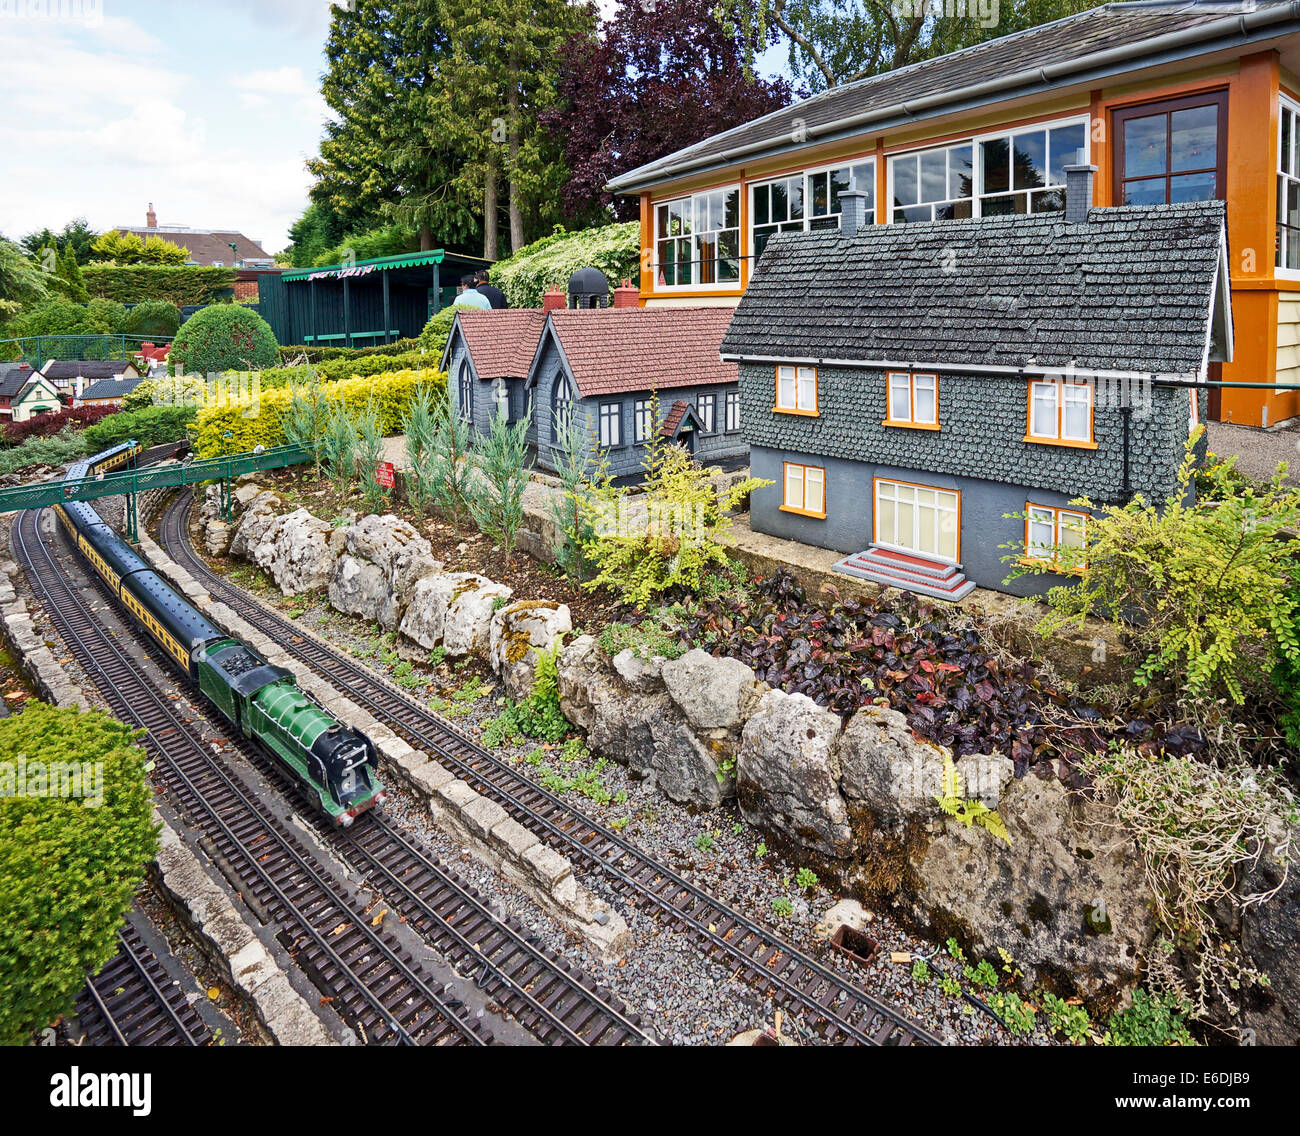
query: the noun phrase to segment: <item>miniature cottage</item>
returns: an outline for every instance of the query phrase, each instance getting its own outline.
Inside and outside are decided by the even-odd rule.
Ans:
[[[604,456],[615,479],[641,474],[652,432],[684,447],[704,464],[743,459],[746,447],[741,431],[737,365],[719,358],[719,348],[733,312],[720,308],[621,308],[559,309],[548,314],[527,381],[533,407],[533,428],[540,467],[554,470],[558,421],[572,417],[586,423],[592,454]]]
[[[547,314],[543,309],[509,309],[481,310],[466,307],[457,311],[441,361],[441,367],[448,375],[448,395],[454,412],[469,420],[479,434],[488,432],[492,417],[504,406],[508,422],[514,423],[530,411],[525,386]]]
[[[1007,583],[1009,546],[1024,542],[1025,553],[1053,565],[1062,545],[1078,544],[1087,518],[1071,501],[1121,502],[1138,493],[1158,503],[1173,491],[1189,432],[1206,412],[1204,383],[1211,363],[1232,358],[1224,205],[1216,201],[1144,207],[1090,208],[1092,166],[1068,166],[1067,211],[864,228],[863,194],[846,192],[840,231],[779,234],[771,238],[723,341],[722,355],[740,367],[741,416],[754,475],[775,482],[750,498],[754,530],[848,553],[836,567],[851,575],[941,598],[959,599],[977,585],[1033,595],[1066,578],[1055,573]]]

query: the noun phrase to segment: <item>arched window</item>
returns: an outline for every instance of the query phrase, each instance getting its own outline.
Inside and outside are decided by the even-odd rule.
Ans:
[[[561,373],[556,376],[553,393],[553,424],[554,436],[557,442],[562,431],[567,428],[571,420],[573,407],[571,390],[565,374]]]
[[[463,418],[472,419],[473,399],[473,379],[470,365],[468,360],[462,360],[459,372],[459,408]]]

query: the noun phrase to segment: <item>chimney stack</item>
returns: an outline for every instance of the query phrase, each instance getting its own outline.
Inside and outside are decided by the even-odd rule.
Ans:
[[[1065,220],[1071,224],[1087,222],[1089,210],[1093,201],[1093,182],[1098,166],[1087,163],[1085,151],[1081,148],[1077,151],[1075,163],[1065,166],[1064,171],[1066,175],[1066,201]]]
[[[146,218],[146,227],[150,229],[157,229],[157,217],[152,203],[149,203]]]
[[[640,295],[639,288],[632,285],[629,279],[624,279],[619,287],[614,290],[613,297],[613,308],[632,308],[639,307]]]
[[[840,235],[853,236],[865,225],[867,193],[861,190],[846,190],[839,194],[841,214],[840,219]]]
[[[551,288],[543,296],[542,308],[543,312],[549,312],[555,310],[567,308],[567,297],[564,291],[557,288]]]

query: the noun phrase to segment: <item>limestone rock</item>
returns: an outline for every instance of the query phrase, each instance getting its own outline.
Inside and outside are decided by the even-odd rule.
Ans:
[[[716,658],[699,648],[695,648],[679,658],[662,664],[662,678],[668,692],[694,728],[702,730],[733,729],[741,724],[748,705],[757,701],[757,681],[754,672],[742,662],[731,658]]]
[[[1261,895],[1278,890],[1263,902],[1248,907],[1242,915],[1241,943],[1248,965],[1267,975],[1270,984],[1261,990],[1253,990],[1242,1013],[1241,1026],[1253,1031],[1253,1043],[1263,1045],[1295,1045],[1300,1042],[1300,957],[1296,952],[1297,928],[1300,924],[1300,873],[1295,866],[1293,850],[1289,867],[1277,858],[1274,844],[1264,854],[1244,882],[1243,891],[1246,895]],[[1300,847],[1300,828],[1291,833],[1292,848]]]
[[[769,690],[761,698],[756,712],[744,726],[737,764],[737,795],[741,811],[747,822],[822,854],[841,858],[851,852],[852,840],[845,803],[838,790],[839,768],[834,744],[841,728],[837,715],[815,704],[809,696]]]
[[[850,802],[860,802],[870,811],[876,828],[901,836],[908,822],[917,818],[932,819],[936,810],[935,796],[941,793],[944,758],[948,751],[934,744],[914,738],[904,715],[892,709],[868,706],[857,711],[849,721],[837,743],[837,754],[841,770],[840,790]]]
[[[246,507],[264,490],[254,482],[245,482],[237,485],[232,494],[235,506],[241,510]]]
[[[250,545],[251,558],[272,577],[286,596],[326,588],[333,575],[336,560],[343,547],[343,533],[300,507],[271,522],[255,545]]]
[[[536,602],[520,601],[502,607],[492,614],[489,633],[489,661],[494,671],[501,677],[508,694],[517,699],[525,696],[532,690],[539,654],[549,650],[560,637],[572,631],[571,613],[566,605],[545,601]]]
[[[210,519],[205,522],[203,528],[204,547],[210,555],[219,556],[225,554],[229,548],[234,530],[234,526],[222,520],[216,519]]]
[[[279,496],[269,491],[262,491],[249,504],[237,525],[228,550],[231,556],[251,559],[252,555],[250,549],[261,541],[266,532],[276,520],[276,510],[283,504]]]
[[[365,619],[383,622],[381,618],[391,605],[391,596],[384,571],[377,565],[344,552],[338,559],[328,589],[330,603],[337,611],[358,615]]]
[[[655,655],[648,659],[644,658],[633,648],[626,648],[613,657],[612,667],[632,690],[643,693],[654,692],[663,689],[662,672],[666,660],[664,656]]]
[[[347,554],[356,562],[378,568],[378,573],[352,570],[352,580],[366,592],[365,597],[353,597],[362,607],[339,609],[357,612],[375,620],[388,629],[397,628],[417,581],[442,570],[442,564],[433,558],[430,545],[412,525],[391,514],[382,516],[372,514],[361,518],[343,531]],[[380,596],[376,580],[383,581],[384,596]]]
[[[1010,836],[1010,845],[982,828],[939,816],[926,846],[910,850],[915,879],[899,900],[917,922],[937,928],[960,928],[977,957],[994,957],[999,947],[1011,952],[1030,983],[1062,977],[1087,998],[1104,994],[1135,980],[1141,956],[1154,940],[1147,887],[1139,858],[1115,827],[1114,813],[1106,804],[1072,796],[1058,780],[1029,776],[1006,785],[997,808]]]
[[[509,600],[513,590],[474,573],[436,573],[415,582],[410,601],[399,627],[400,636],[420,647],[430,649],[441,643],[450,655],[459,656],[477,652],[487,654],[494,601],[499,598]],[[419,657],[417,653],[399,643],[399,653],[407,652],[405,657]]]

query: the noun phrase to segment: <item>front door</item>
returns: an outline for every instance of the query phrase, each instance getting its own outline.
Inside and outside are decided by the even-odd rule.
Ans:
[[[959,561],[960,493],[911,483],[875,479],[875,543],[896,550],[953,563]]]

